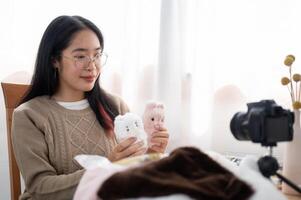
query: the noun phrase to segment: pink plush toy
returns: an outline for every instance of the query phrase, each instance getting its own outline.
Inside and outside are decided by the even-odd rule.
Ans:
[[[162,103],[154,102],[150,102],[146,104],[145,110],[143,115],[143,119],[144,129],[147,134],[148,138],[148,146],[151,146],[150,140],[153,133],[160,130],[163,126],[164,128],[164,106]]]

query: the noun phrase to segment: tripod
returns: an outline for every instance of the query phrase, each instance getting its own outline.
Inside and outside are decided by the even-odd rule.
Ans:
[[[278,173],[277,172],[279,168],[279,165],[276,159],[272,155],[272,147],[269,147],[269,155],[262,157],[257,161],[259,169],[263,176],[267,177],[265,178],[270,178],[270,176],[275,175],[280,179],[299,193],[301,194],[301,188],[299,187],[294,183],[285,177]]]

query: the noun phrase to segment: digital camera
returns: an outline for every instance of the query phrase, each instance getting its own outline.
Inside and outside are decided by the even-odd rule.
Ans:
[[[290,141],[293,139],[293,135],[294,113],[289,110],[285,110],[280,106],[276,104],[274,100],[262,100],[261,102],[247,103],[248,109],[247,113],[241,112],[236,113],[231,120],[230,127],[232,133],[235,138],[239,140],[250,140],[255,143],[260,143],[264,146],[276,146],[277,142]]]

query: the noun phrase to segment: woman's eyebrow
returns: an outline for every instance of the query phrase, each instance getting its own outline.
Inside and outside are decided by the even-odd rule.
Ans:
[[[82,51],[88,51],[88,49],[81,48],[77,48],[77,49],[72,50],[72,54],[73,52]]]
[[[76,52],[81,51],[79,52],[86,51],[90,51],[88,49],[82,48],[77,48],[71,51],[73,52],[71,53]],[[95,48],[94,51],[98,51],[102,49],[101,47],[97,47],[99,48]]]

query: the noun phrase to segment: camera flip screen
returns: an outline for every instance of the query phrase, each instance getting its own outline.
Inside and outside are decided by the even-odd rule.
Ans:
[[[265,131],[263,131],[267,134],[265,135],[267,142],[276,142],[287,141],[291,141],[293,137],[293,134],[287,134],[292,132],[289,131],[289,122],[287,116],[281,116],[283,117],[271,118],[266,118],[266,122]]]

